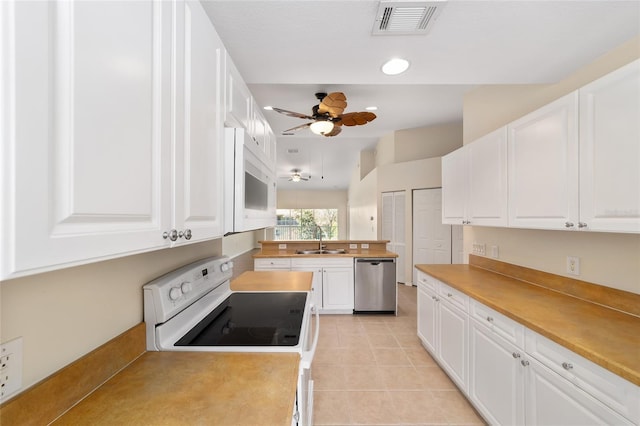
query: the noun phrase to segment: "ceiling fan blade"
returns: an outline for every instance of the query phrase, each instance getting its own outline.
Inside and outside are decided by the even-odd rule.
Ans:
[[[363,125],[374,120],[377,116],[371,112],[355,112],[351,113],[344,114],[340,117],[343,125],[348,126]]]
[[[293,132],[309,127],[312,123],[305,123],[307,124],[303,124],[290,129],[285,130],[281,133],[285,134]]]
[[[324,136],[326,137],[330,137],[338,135],[340,132],[341,134],[342,129],[340,126],[336,125],[334,125],[334,127],[331,132],[325,133]]]
[[[314,118],[308,115],[291,111],[290,111],[275,107],[272,107],[272,110],[285,115],[298,118],[313,120]]]
[[[327,95],[323,98],[319,104],[318,108],[318,112],[322,114],[329,113],[333,118],[337,117],[342,114],[344,110],[347,106],[346,97],[343,92],[332,92]]]

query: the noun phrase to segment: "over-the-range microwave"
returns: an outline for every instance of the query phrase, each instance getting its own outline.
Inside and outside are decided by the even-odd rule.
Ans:
[[[256,143],[243,128],[225,128],[225,179],[224,183],[225,203],[225,234],[252,230],[275,226],[276,222],[276,185],[274,167],[268,164],[264,153]]]

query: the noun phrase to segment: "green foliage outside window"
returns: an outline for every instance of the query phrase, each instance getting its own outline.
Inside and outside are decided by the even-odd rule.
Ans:
[[[277,224],[275,230],[275,240],[318,240],[320,229],[322,232],[322,238],[325,240],[336,240],[338,237],[338,209],[277,209]]]

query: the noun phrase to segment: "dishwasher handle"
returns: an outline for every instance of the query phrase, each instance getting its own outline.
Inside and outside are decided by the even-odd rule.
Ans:
[[[356,258],[356,263],[368,263],[372,265],[376,266],[382,263],[395,263],[395,259],[391,258],[380,259],[366,258]]]

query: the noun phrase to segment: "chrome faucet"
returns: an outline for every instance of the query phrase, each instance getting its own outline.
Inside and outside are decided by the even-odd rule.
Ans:
[[[319,250],[321,253],[323,249],[322,240],[322,231],[321,227],[317,225],[317,229],[319,236]]]

